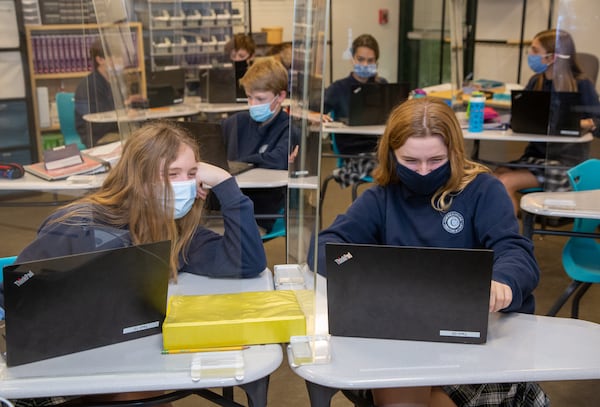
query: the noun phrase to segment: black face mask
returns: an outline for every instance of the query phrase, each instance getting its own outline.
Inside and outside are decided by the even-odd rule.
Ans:
[[[426,175],[421,175],[397,162],[396,163],[396,173],[400,180],[406,187],[408,189],[417,195],[431,195],[446,183],[450,177],[450,162],[448,162]]]

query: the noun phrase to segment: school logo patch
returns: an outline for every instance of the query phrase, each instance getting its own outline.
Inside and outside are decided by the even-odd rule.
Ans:
[[[464,227],[464,219],[462,215],[458,212],[454,211],[450,211],[443,217],[442,222],[443,227],[447,232],[452,234],[456,234],[462,231]]]

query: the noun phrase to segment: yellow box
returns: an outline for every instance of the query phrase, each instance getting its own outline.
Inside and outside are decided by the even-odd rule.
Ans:
[[[305,317],[298,302],[294,291],[282,291],[249,292],[230,294],[191,296],[172,296],[169,300],[166,317],[163,326],[163,345],[165,350],[176,351],[273,343],[282,343],[289,342],[291,336],[306,335],[306,326]]]

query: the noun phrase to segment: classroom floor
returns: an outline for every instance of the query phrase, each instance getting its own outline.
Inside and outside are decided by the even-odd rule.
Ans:
[[[560,237],[543,237],[535,236],[535,251],[542,273],[540,283],[535,293],[537,301],[537,314],[544,315],[569,282],[561,266],[561,250],[565,239]],[[0,257],[17,254],[26,244],[34,238],[37,228],[42,221],[53,209],[46,207],[0,208],[0,235],[2,239],[0,246]],[[600,405],[600,380],[579,381],[547,382],[541,384],[550,397],[553,406],[583,407]],[[271,376],[269,390],[269,406],[302,407],[310,406],[304,382],[293,373],[285,359],[282,365]],[[324,205],[324,225],[330,224],[336,214],[343,212],[351,202],[350,189],[342,189],[335,185],[330,185]],[[520,143],[483,143],[481,157],[496,159],[517,158],[525,145]],[[594,285],[588,292],[581,303],[580,318],[600,323],[600,285]],[[274,264],[285,263],[284,246],[284,238],[278,238],[265,244],[269,266],[272,270]],[[214,404],[195,396],[174,403],[174,407],[195,407],[214,406]],[[353,405],[339,393],[333,398],[332,407],[350,407]],[[592,145],[592,157],[600,157],[600,140],[595,140]],[[322,174],[328,175],[332,168],[333,160],[324,160]],[[245,405],[246,401],[242,393],[236,388],[235,400]],[[570,302],[559,312],[559,316],[568,316]],[[29,195],[23,199],[33,198]]]

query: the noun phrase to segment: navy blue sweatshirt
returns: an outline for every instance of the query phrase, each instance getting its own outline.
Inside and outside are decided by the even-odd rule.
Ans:
[[[504,311],[514,311],[532,313],[535,305],[532,293],[539,281],[539,269],[533,254],[533,243],[519,233],[519,226],[510,200],[503,185],[491,174],[480,174],[462,192],[454,197],[452,205],[447,213],[440,213],[431,207],[430,196],[417,196],[401,184],[393,184],[385,187],[377,186],[368,189],[353,203],[345,214],[338,216],[330,227],[319,233],[318,242],[318,273],[326,275],[325,246],[326,242],[340,242],[387,245],[462,248],[484,248],[494,250],[493,280],[506,284],[512,288],[513,301]],[[450,229],[444,222],[445,216],[463,217],[461,230]],[[308,264],[313,264],[314,252],[310,250]]]
[[[222,236],[208,229],[198,226],[192,238],[187,254],[188,263],[184,264],[181,258],[179,271],[214,277],[246,278],[255,277],[266,268],[266,257],[258,229],[254,220],[252,203],[239,189],[233,177],[211,188],[221,203],[225,231]],[[16,263],[40,259],[129,246],[132,244],[128,228],[118,229],[96,223],[91,219],[76,219],[62,223],[48,223],[66,212],[63,208],[49,217],[39,229],[37,238],[20,253]]]

